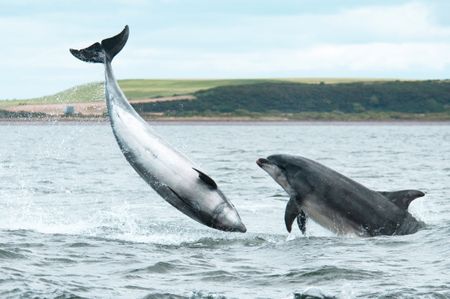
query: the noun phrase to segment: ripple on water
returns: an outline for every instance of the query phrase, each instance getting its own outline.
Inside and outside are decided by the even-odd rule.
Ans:
[[[294,293],[293,296],[294,299],[335,299],[339,297],[337,297],[329,294],[325,294],[325,292],[318,288],[310,288],[298,293]]]
[[[76,248],[89,247],[97,247],[99,246],[90,243],[84,242],[73,242],[75,243],[68,244],[68,247]]]
[[[184,299],[189,297],[168,293],[152,293],[143,297],[142,299]]]
[[[45,261],[49,263],[50,264],[56,263],[57,264],[74,264],[78,263],[74,260],[69,258],[45,258]]]
[[[200,280],[204,281],[225,282],[241,280],[239,276],[227,271],[223,270],[214,270],[212,271],[208,271],[196,273],[195,276],[199,277]]]
[[[26,258],[25,256],[19,253],[14,252],[12,251],[1,249],[0,250],[0,259],[7,259],[5,260],[12,259],[22,259]]]
[[[332,266],[324,266],[317,268],[307,268],[291,270],[286,273],[278,274],[270,274],[265,276],[271,280],[276,280],[280,282],[284,282],[293,283],[297,282],[313,284],[325,281],[347,280],[351,281],[358,280],[363,280],[378,277],[384,274],[380,271],[359,270],[344,268]]]
[[[442,299],[448,299],[450,295],[450,291],[446,290],[447,291],[438,292],[428,291],[424,292],[414,288],[399,288],[399,289],[383,291],[381,293],[371,293],[366,296],[368,298],[386,299],[397,298],[403,299],[404,298],[428,298],[433,299],[431,298]]]
[[[265,238],[261,236],[257,235],[251,237],[245,236],[238,238],[234,237],[226,238],[217,238],[209,237],[201,238],[195,241],[183,242],[178,246],[182,247],[193,248],[207,248],[216,249],[226,247],[234,246],[255,247],[261,246],[271,242]]]
[[[169,293],[152,293],[147,295],[142,299],[196,299],[226,299],[226,297],[222,295],[214,293],[207,293],[200,291],[194,291],[196,292],[192,292],[192,294],[188,295],[180,295]]]
[[[158,262],[150,266],[134,269],[128,272],[131,273],[168,273],[172,272],[187,271],[191,269],[188,266],[182,265],[180,260],[175,260],[171,261],[163,262]]]

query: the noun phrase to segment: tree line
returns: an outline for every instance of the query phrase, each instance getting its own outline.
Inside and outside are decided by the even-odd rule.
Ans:
[[[263,113],[279,112],[284,113],[319,112],[333,112],[352,113],[377,112],[428,113],[445,112],[450,110],[450,80],[430,80],[428,81],[395,81],[363,82],[327,84],[323,83],[315,84],[280,82],[269,82],[245,85],[223,86],[200,91],[194,93],[195,100],[185,100],[134,104],[135,109],[140,112],[160,112],[173,115],[186,115],[216,113],[238,113],[243,111]]]

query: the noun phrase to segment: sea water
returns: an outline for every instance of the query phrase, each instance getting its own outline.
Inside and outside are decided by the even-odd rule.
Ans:
[[[156,131],[208,173],[237,208],[248,230],[245,234],[220,232],[199,224],[172,207],[155,193],[133,170],[122,155],[107,123],[48,123],[34,124],[2,123],[0,130],[0,298],[299,298],[450,298],[450,124],[386,123],[382,124],[296,123],[200,123],[155,124]],[[255,162],[258,158],[278,153],[301,155],[317,161],[375,190],[420,189],[427,195],[414,201],[409,209],[413,215],[427,224],[426,228],[413,235],[366,238],[336,236],[311,221],[307,225],[307,234],[303,237],[297,227],[289,236],[284,225],[284,211],[288,196]]]

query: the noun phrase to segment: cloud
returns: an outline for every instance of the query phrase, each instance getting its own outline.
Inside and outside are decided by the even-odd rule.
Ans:
[[[275,49],[268,51],[257,51],[249,53],[233,53],[221,52],[197,53],[193,51],[180,53],[174,50],[142,49],[129,52],[126,58],[120,59],[116,70],[127,73],[132,72],[143,77],[154,77],[160,75],[172,77],[174,73],[185,77],[195,73],[199,77],[249,76],[253,77],[264,76],[279,77],[286,74],[296,73],[300,76],[306,76],[319,73],[325,76],[353,76],[359,74],[370,77],[371,73],[380,73],[399,74],[403,77],[410,77],[425,78],[417,74],[417,69],[426,74],[435,72],[439,73],[450,68],[450,43],[370,43],[366,44],[324,44],[298,49]]]
[[[290,47],[306,47],[318,43],[335,43],[339,44],[352,43],[397,42],[435,42],[450,38],[450,27],[438,24],[434,16],[437,8],[418,2],[414,2],[398,5],[368,6],[335,11],[331,13],[315,14],[302,13],[298,14],[264,16],[246,15],[227,16],[209,15],[198,17],[193,24],[187,22],[181,26],[174,24],[140,33],[147,36],[149,40],[157,41],[165,46],[181,46],[189,48],[218,48],[225,47],[235,51],[250,50],[259,48]]]
[[[130,53],[125,59],[124,63],[140,76],[185,77],[193,76],[198,77],[212,76],[216,77],[269,76],[279,77],[284,75],[307,76],[374,76],[420,78],[448,76],[450,69],[450,27],[439,24],[434,16],[437,8],[420,2],[410,2],[398,5],[388,5],[366,6],[334,11],[333,13],[313,14],[304,13],[300,14],[266,16],[237,16],[236,18],[220,19],[209,26],[193,26],[165,28],[149,33],[148,40],[157,40],[162,47],[151,47],[135,48],[131,45]]]
[[[326,28],[335,35],[342,37],[346,36],[363,40],[396,41],[401,40],[401,42],[412,41],[426,41],[450,37],[450,27],[443,27],[435,22],[434,13],[434,8],[418,1],[395,6],[371,6],[356,8],[338,13],[333,15],[322,16],[313,21],[314,17],[308,20],[316,24],[320,27]]]
[[[301,5],[296,4],[296,9],[288,13],[271,13],[266,8],[263,14],[253,13],[247,6],[244,11],[221,10],[210,6],[199,14],[183,1],[172,1],[159,0],[148,3],[138,0],[132,6],[121,0],[115,0],[117,14],[110,6],[107,12],[94,6],[88,10],[77,5],[56,11],[43,9],[37,11],[21,9],[19,15],[0,16],[0,27],[9,29],[2,36],[0,68],[4,74],[0,83],[0,98],[40,96],[91,81],[102,80],[101,67],[80,63],[67,52],[69,47],[83,47],[100,39],[117,33],[125,23],[130,23],[131,33],[127,46],[114,62],[115,71],[119,78],[284,77],[336,76],[355,77],[448,78],[450,73],[450,27],[437,18],[442,7],[438,4],[418,1],[396,4],[372,5],[360,5],[343,8],[339,6],[322,12],[300,11]],[[186,12],[176,10],[182,4]],[[46,6],[51,7],[51,0],[46,2]]]

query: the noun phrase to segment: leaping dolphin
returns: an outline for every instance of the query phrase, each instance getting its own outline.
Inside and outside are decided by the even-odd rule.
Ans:
[[[129,103],[114,77],[111,65],[112,60],[126,44],[129,34],[129,29],[126,25],[124,30],[115,36],[96,43],[84,49],[79,50],[69,49],[76,58],[86,62],[101,63],[105,64],[105,89],[107,109],[112,129],[117,142],[126,159],[141,177],[161,196],[174,207],[200,223],[219,230],[245,232],[246,228],[233,205],[220,190],[214,180],[204,173],[187,158],[162,140],[138,114]]]
[[[257,160],[257,164],[271,176],[290,196],[285,213],[285,222],[287,230],[291,232],[292,224],[296,218],[301,230],[305,233],[307,216],[311,217],[315,222],[339,235],[350,234],[361,236],[394,235],[402,235],[415,233],[424,226],[423,222],[416,220],[407,210],[410,203],[416,198],[424,196],[423,192],[416,190],[404,190],[392,192],[379,192],[371,190],[362,185],[323,165],[303,157],[287,155],[272,155],[266,159],[262,158]]]

